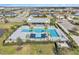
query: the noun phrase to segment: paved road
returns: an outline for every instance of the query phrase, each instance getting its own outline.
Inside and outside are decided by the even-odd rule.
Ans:
[[[79,26],[74,25],[69,22],[67,22],[69,21],[65,19],[63,20],[58,20],[58,23],[59,21],[61,25],[68,30],[70,30],[75,27],[79,28]],[[79,47],[79,36],[73,35],[72,36],[73,40],[78,44]]]

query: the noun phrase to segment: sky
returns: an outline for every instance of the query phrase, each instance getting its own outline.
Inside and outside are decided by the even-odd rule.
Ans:
[[[0,4],[0,6],[13,7],[18,7],[22,6],[27,7],[79,7],[79,4]]]

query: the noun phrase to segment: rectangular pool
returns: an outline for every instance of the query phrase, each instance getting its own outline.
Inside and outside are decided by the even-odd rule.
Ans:
[[[47,31],[50,36],[53,37],[59,37],[58,33],[57,33],[56,29],[48,29]]]
[[[55,28],[53,28],[49,29],[49,27],[46,31],[44,28],[35,28],[30,31],[30,29],[23,29],[20,31],[25,32],[36,32],[37,33],[48,32],[48,34],[52,37],[59,37],[59,36]],[[36,34],[36,36],[40,36],[40,34]]]
[[[45,32],[45,29],[41,28],[34,28],[33,31],[34,32],[40,33]]]

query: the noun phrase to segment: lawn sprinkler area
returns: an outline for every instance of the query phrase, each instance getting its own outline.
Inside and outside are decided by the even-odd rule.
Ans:
[[[59,30],[53,26],[51,26],[46,29],[43,27],[35,27],[31,29],[28,25],[24,25],[24,26],[19,27],[16,31],[11,34],[11,36],[9,36],[9,37],[5,42],[5,43],[10,42],[17,42],[18,37],[19,38],[24,42],[28,41],[26,40],[31,40],[32,42],[32,40],[36,41],[40,41],[43,40],[44,41],[48,39],[51,41],[59,41],[57,40],[61,41],[65,41],[66,39],[64,37],[64,40],[62,36],[59,36],[62,34],[58,33]],[[49,39],[49,37],[50,37],[50,38]]]

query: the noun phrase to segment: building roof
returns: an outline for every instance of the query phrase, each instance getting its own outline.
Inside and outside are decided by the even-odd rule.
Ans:
[[[31,16],[30,16],[27,21],[27,22],[34,23],[50,23],[50,20],[47,18],[35,18]]]
[[[4,13],[0,13],[0,16],[6,15],[4,16],[16,16],[18,14],[11,12],[6,12]]]
[[[79,12],[75,14],[75,16],[79,16]]]

